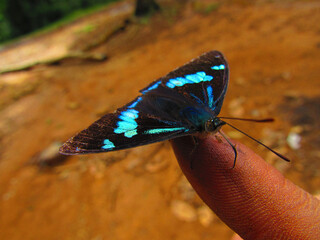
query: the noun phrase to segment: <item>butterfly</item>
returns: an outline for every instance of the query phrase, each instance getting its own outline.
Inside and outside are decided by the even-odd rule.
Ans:
[[[80,154],[106,152],[130,148],[202,132],[216,132],[225,122],[221,120],[217,117],[221,109],[228,85],[229,73],[228,64],[222,53],[215,51],[210,51],[192,60],[188,63],[172,71],[165,76],[156,80],[140,91],[141,94],[132,101],[124,106],[119,108],[113,113],[106,114],[87,128],[69,139],[60,149],[61,154]]]

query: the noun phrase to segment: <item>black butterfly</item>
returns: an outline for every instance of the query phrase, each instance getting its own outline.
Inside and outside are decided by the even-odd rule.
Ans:
[[[95,122],[87,128],[68,140],[60,149],[60,152],[64,154],[80,154],[104,152],[119,150],[148,144],[202,132],[216,132],[226,123],[217,117],[221,109],[228,85],[228,64],[223,55],[217,51],[210,51],[171,72],[165,76],[153,82],[148,86],[140,91],[141,95],[126,105],[118,109],[113,113],[107,114]],[[235,161],[237,154],[236,148],[226,139],[232,147],[235,153]],[[267,147],[269,149],[279,156],[287,160],[286,158]]]
[[[227,62],[221,53],[217,51],[212,51],[206,53],[155,81],[145,88],[140,91],[142,94],[128,104],[118,109],[115,113],[107,114],[87,128],[70,139],[60,148],[60,152],[64,154],[80,154],[112,151],[129,148],[205,131],[215,131],[223,123],[217,117],[220,111],[228,85],[228,66]]]

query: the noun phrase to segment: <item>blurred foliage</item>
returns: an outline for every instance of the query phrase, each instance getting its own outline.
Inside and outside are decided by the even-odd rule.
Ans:
[[[194,2],[193,6],[195,10],[196,11],[203,14],[209,14],[213,12],[214,11],[218,10],[221,4],[221,3],[218,2],[210,3],[199,2],[201,1],[197,2]]]
[[[0,0],[0,42],[26,34],[52,23],[68,15],[77,10],[87,8],[98,5],[107,4],[118,0],[67,0],[69,1],[61,0]]]
[[[155,0],[138,0],[136,1],[135,16],[146,16],[152,14],[152,13],[160,10],[160,7]]]
[[[0,0],[0,42],[9,38],[11,34],[10,27],[9,23],[5,17],[4,13],[6,6],[6,4],[7,0]]]

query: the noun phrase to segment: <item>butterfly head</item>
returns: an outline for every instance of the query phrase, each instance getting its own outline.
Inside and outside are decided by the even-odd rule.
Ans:
[[[209,132],[214,133],[218,131],[222,126],[226,124],[226,123],[219,118],[218,117],[214,117],[212,118],[211,118],[206,121],[204,126],[205,132]]]

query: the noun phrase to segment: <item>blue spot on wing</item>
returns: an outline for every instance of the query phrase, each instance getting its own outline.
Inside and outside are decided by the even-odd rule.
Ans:
[[[137,131],[137,129],[133,129],[131,130],[126,130],[126,132],[124,134],[125,137],[130,138],[138,134]]]
[[[203,78],[202,74],[190,74],[185,76],[186,79],[191,81],[191,83],[197,83],[201,82]]]
[[[221,64],[222,65],[216,65],[211,67],[211,69],[216,70],[224,70],[225,69],[225,65]]]
[[[133,120],[137,118],[138,118],[138,114],[139,112],[137,110],[133,109],[129,109],[127,110],[122,112],[121,114],[121,118],[124,120]]]
[[[210,86],[207,86],[207,92],[208,100],[208,104],[211,109],[214,108],[214,98],[212,86],[208,85]]]
[[[103,143],[105,145],[101,147],[103,148],[101,149],[111,149],[115,148],[115,146],[109,139],[105,139]]]
[[[120,121],[117,122],[117,128],[114,129],[114,133],[119,134],[124,133],[124,136],[128,138],[130,138],[137,134],[137,129],[136,129],[138,126],[137,122],[135,121],[138,117],[138,113],[139,113],[137,110],[130,108],[126,110],[122,112],[121,112],[119,117]]]
[[[174,84],[169,81],[169,82],[166,83],[166,86],[170,88],[174,88],[176,86]]]
[[[119,121],[117,124],[118,128],[117,128],[118,130],[114,132],[118,133],[122,133],[122,130],[126,130],[135,129],[137,127],[137,123],[133,120],[129,120],[131,121]]]
[[[144,94],[152,90],[157,88],[161,83],[161,81],[158,81],[146,89],[141,92]]]
[[[186,84],[191,84],[203,82],[210,81],[214,78],[213,77],[209,75],[206,75],[206,73],[202,71],[194,74],[189,74],[184,76],[186,77],[179,77],[171,79],[170,78],[166,84],[167,87],[172,88],[184,86]]]
[[[128,106],[128,108],[132,108],[136,107],[136,106],[142,99],[141,95],[140,97],[137,98],[137,100],[135,100],[132,104]]]

